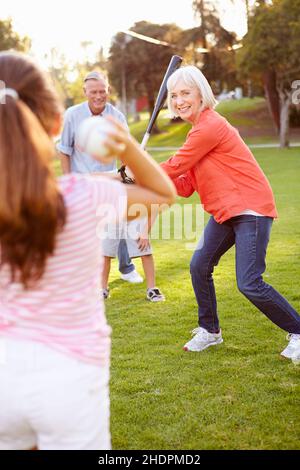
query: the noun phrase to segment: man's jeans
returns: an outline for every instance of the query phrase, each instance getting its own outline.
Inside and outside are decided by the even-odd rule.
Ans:
[[[131,260],[129,256],[126,241],[127,240],[121,239],[119,245],[118,250],[119,270],[122,274],[127,274],[133,271],[134,271],[135,267]]]
[[[192,282],[198,305],[199,325],[212,333],[217,333],[219,329],[219,321],[217,313],[217,305],[212,274],[222,255],[235,244],[236,252],[236,277],[239,290],[263,313],[273,322],[288,333],[300,333],[300,317],[290,304],[274,289],[263,281],[262,275],[266,267],[265,262],[266,252],[273,220],[272,218],[249,215],[240,215],[232,218],[222,224],[217,224],[212,216],[204,230],[203,235],[191,260],[190,269]]]

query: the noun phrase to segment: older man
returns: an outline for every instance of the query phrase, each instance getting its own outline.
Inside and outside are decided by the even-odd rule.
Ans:
[[[109,164],[103,164],[95,160],[90,156],[79,151],[75,146],[77,130],[81,122],[85,119],[92,116],[106,116],[111,115],[127,127],[126,119],[123,114],[107,101],[109,93],[109,85],[106,76],[96,71],[92,71],[85,76],[83,89],[87,100],[80,104],[71,107],[65,112],[64,125],[60,141],[57,147],[60,153],[62,170],[64,174],[71,172],[83,173],[108,172],[116,172],[117,168],[117,162],[116,160]],[[137,272],[134,265],[129,257],[125,239],[120,241],[118,250],[119,268],[123,280],[133,283],[138,283],[144,280]]]

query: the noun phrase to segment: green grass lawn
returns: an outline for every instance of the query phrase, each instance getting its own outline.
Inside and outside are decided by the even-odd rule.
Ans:
[[[197,310],[189,275],[189,262],[192,252],[185,249],[185,241],[171,240],[153,241],[157,271],[157,283],[167,297],[166,303],[153,305],[145,300],[145,283],[133,286],[120,280],[115,261],[110,280],[111,297],[107,302],[107,317],[113,328],[111,376],[111,429],[114,449],[299,449],[300,425],[299,404],[299,383],[300,369],[290,362],[281,359],[279,353],[286,345],[285,334],[271,323],[237,291],[234,273],[234,249],[224,256],[215,271],[215,281],[224,343],[201,353],[185,353],[181,348],[189,338],[189,331],[197,325]],[[274,225],[268,253],[265,279],[290,300],[300,312],[299,280],[300,276],[300,193],[299,189],[300,163],[299,150],[276,150],[262,149],[254,153],[270,180],[275,192],[280,218]],[[136,260],[137,266],[142,273],[140,260]],[[179,199],[180,203],[192,201]]]
[[[145,284],[131,285],[120,280],[116,262],[114,262],[110,280],[111,297],[106,303],[108,321],[113,328],[111,372],[111,426],[113,449],[300,449],[300,409],[299,388],[300,367],[280,358],[280,352],[286,345],[285,334],[269,321],[238,292],[234,272],[234,250],[229,251],[222,259],[215,271],[215,284],[224,343],[200,353],[186,353],[181,348],[189,338],[190,330],[197,326],[197,310],[189,275],[189,261],[193,252],[186,249],[185,240],[154,240],[153,244],[157,274],[157,284],[166,295],[166,303],[152,304],[145,300]],[[270,181],[274,190],[280,217],[274,224],[268,252],[265,279],[281,292],[300,311],[299,281],[300,277],[300,150],[258,149],[253,152]],[[188,126],[184,124],[169,127],[166,117],[162,115],[159,126],[166,132],[151,138],[151,145],[180,145],[185,136]],[[146,120],[131,126],[136,137],[143,136]],[[199,198],[195,195],[187,200],[178,197],[178,204],[197,203]],[[159,161],[167,158],[171,152],[151,153]],[[135,264],[142,274],[141,261],[137,259]]]

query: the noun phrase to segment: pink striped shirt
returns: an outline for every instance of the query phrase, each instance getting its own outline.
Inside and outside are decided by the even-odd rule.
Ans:
[[[111,330],[106,321],[103,300],[100,294],[100,276],[103,264],[101,252],[101,241],[99,235],[107,222],[114,220],[114,214],[119,220],[125,216],[127,201],[125,188],[121,183],[100,177],[94,178],[72,174],[59,178],[59,183],[67,210],[67,221],[63,230],[58,236],[54,255],[48,258],[45,272],[41,280],[32,289],[24,290],[22,284],[10,282],[9,267],[4,265],[0,271],[0,335],[41,342],[63,353],[89,363],[105,365],[108,361],[110,352],[110,334]]]

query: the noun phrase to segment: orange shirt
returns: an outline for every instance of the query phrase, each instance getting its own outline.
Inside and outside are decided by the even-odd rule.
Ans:
[[[173,181],[180,196],[188,197],[197,191],[205,210],[214,216],[216,222],[221,223],[247,209],[252,210],[263,215],[275,218],[277,214],[274,198],[270,184],[251,152],[241,138],[237,130],[229,124],[226,119],[212,109],[206,109],[201,113],[198,121],[189,132],[186,141],[176,154],[165,162],[161,163],[162,167]]]

